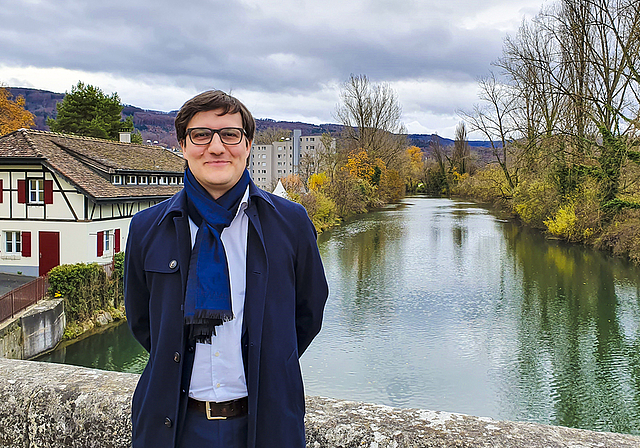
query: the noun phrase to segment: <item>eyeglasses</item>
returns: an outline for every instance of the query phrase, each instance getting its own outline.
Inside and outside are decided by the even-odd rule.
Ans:
[[[200,127],[196,128],[190,128],[185,131],[194,145],[208,145],[212,140],[214,136],[217,132],[222,143],[228,145],[235,145],[240,143],[244,135],[246,135],[243,128],[227,127],[219,129],[215,129]]]

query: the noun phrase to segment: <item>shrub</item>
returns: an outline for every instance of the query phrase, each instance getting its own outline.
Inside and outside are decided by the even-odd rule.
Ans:
[[[615,215],[611,221],[603,230],[601,234],[596,241],[596,247],[600,249],[606,249],[610,250],[616,255],[623,256],[627,256],[636,263],[640,263],[640,210],[625,210]]]
[[[321,232],[339,222],[336,205],[334,201],[320,191],[311,190],[310,192],[301,197],[301,203],[305,208],[317,231]]]
[[[105,310],[121,306],[123,302],[123,268],[124,252],[115,256],[115,268],[111,277],[107,276],[103,268],[95,263],[89,264],[81,263],[70,265],[61,265],[52,269],[49,274],[49,295],[54,296],[63,296],[65,301],[65,313],[69,323],[90,319],[96,310]]]
[[[512,203],[513,210],[525,223],[537,227],[544,227],[544,222],[551,216],[553,216],[558,208],[560,200],[557,190],[553,184],[538,179],[534,179],[530,181],[523,181],[515,188]]]
[[[577,221],[575,211],[575,205],[572,201],[563,205],[559,208],[554,216],[544,221],[544,223],[551,234],[564,238],[570,241],[576,241],[577,232],[576,225]]]
[[[452,192],[455,194],[475,198],[487,202],[498,202],[510,197],[509,187],[507,183],[503,171],[496,164],[487,166],[483,169],[478,171],[472,176],[466,179],[461,179],[459,183]]]

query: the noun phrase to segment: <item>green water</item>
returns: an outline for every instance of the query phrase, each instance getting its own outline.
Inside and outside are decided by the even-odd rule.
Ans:
[[[413,197],[396,206],[362,217],[322,235],[319,244],[331,290],[322,331],[301,360],[307,393],[398,406],[457,412],[500,419],[528,421],[606,431],[640,434],[640,268],[591,249],[546,239],[540,233],[523,228],[472,203],[452,200]],[[42,360],[130,372],[141,372],[147,356],[129,335],[126,326],[120,326],[57,351]]]

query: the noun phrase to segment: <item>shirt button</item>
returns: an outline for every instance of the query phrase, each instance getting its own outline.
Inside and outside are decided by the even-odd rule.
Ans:
[[[166,427],[171,428],[173,423],[171,419],[168,417],[166,417],[164,423]]]
[[[176,260],[171,260],[169,264],[169,268],[171,269],[175,269],[177,267],[177,263],[178,264]]]
[[[220,354],[217,350],[214,355],[217,357],[221,356],[220,355]]]
[[[216,384],[216,388],[218,388],[222,385],[219,383],[218,383]]]
[[[174,360],[176,363],[180,362],[180,354],[179,352],[175,352],[174,356]]]

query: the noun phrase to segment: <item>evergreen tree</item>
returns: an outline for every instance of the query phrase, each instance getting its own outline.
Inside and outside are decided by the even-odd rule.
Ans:
[[[98,88],[79,81],[77,85],[72,88],[71,93],[67,93],[62,102],[57,104],[57,119],[48,118],[47,123],[52,131],[115,140],[119,140],[119,131],[128,125],[121,120],[122,107],[118,94],[114,93],[108,96]]]

